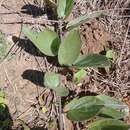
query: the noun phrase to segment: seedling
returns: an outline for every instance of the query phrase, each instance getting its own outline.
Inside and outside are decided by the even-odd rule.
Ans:
[[[95,18],[101,16],[104,12],[102,11],[94,12],[90,14],[82,16],[79,17],[71,21],[67,21],[67,18],[70,14],[74,5],[74,1],[72,0],[71,1],[65,0],[59,0],[57,4],[58,5],[57,10],[57,14],[58,18],[57,19],[63,22],[65,26],[61,29],[60,29],[60,25],[56,32],[52,31],[53,30],[45,29],[44,31],[40,32],[39,33],[32,30],[25,26],[24,26],[22,30],[24,34],[28,37],[39,50],[44,54],[52,57],[57,56],[58,58],[58,62],[61,66],[74,67],[78,68],[89,67],[103,67],[108,66],[110,65],[110,61],[106,58],[108,57],[99,54],[81,55],[80,53],[82,44],[81,43],[80,34],[78,28],[81,24],[87,21]],[[62,37],[56,33],[60,30],[63,30],[63,28],[66,28],[65,32],[66,32],[64,36]],[[77,82],[80,82],[80,80],[86,74],[81,75],[80,73],[80,78],[79,77]]]
[[[32,30],[25,26],[24,26],[22,30],[23,32],[33,43],[41,52],[48,56],[58,56],[58,61],[60,65],[65,66],[88,67],[100,67],[109,66],[110,64],[109,60],[104,56],[102,55],[97,54],[85,55],[80,55],[81,48],[82,44],[81,43],[80,34],[78,28],[81,24],[100,16],[104,14],[104,12],[102,11],[93,12],[93,13],[87,15],[81,16],[71,21],[67,21],[67,17],[69,16],[72,11],[74,4],[74,0],[58,0],[58,3],[56,3],[57,7],[57,23],[58,21],[58,20],[63,22],[62,24],[64,25],[62,29],[59,28],[58,27],[56,32],[52,31],[53,30],[45,29],[44,31],[40,32],[39,33]],[[57,32],[59,32],[59,30],[63,30],[64,27],[65,29],[65,37],[64,35],[62,39],[61,36],[58,36]]]
[[[75,19],[72,21],[67,21],[67,18],[70,14],[74,5],[74,1],[73,0],[67,1],[69,0],[59,0],[57,4],[58,5],[56,11],[57,9],[57,19],[63,22],[65,26],[61,29],[60,29],[60,25],[56,32],[52,31],[53,30],[45,29],[44,31],[40,32],[39,33],[32,30],[25,26],[22,29],[23,33],[27,36],[40,51],[44,54],[52,57],[57,56],[58,58],[58,62],[61,66],[74,67],[80,68],[87,67],[103,67],[108,66],[110,65],[110,61],[106,58],[108,57],[99,54],[81,55],[80,53],[82,44],[81,43],[80,34],[78,28],[78,26],[87,21],[88,20],[90,20],[100,16],[103,14],[103,11],[100,11],[92,13],[88,15],[85,15]],[[58,76],[57,74],[53,74],[55,75],[53,78],[53,76],[47,73],[45,76],[44,80],[47,81],[48,81],[48,77],[53,79],[55,77],[56,79],[56,76],[58,80]],[[79,74],[81,75],[77,74],[78,82],[85,76],[85,73],[81,73]],[[65,32],[66,32],[64,36],[58,35],[59,30],[64,30],[62,29],[65,28],[66,28]],[[45,82],[45,86],[50,87],[47,83],[46,85],[47,82]],[[53,80],[52,80],[52,82],[56,82]],[[53,85],[53,91],[54,89],[55,85],[54,87]],[[61,90],[62,89],[57,89],[57,90]],[[60,88],[62,87],[57,87]],[[56,87],[55,90],[56,91]]]
[[[40,51],[47,56],[51,56],[52,57],[57,56],[59,65],[69,67],[83,68],[88,67],[101,67],[110,66],[110,62],[108,58],[112,57],[108,53],[107,57],[103,55],[97,54],[81,55],[81,46],[82,46],[79,32],[78,27],[85,22],[93,19],[99,17],[105,13],[104,11],[96,11],[90,14],[82,16],[79,17],[70,21],[66,18],[71,14],[74,4],[74,0],[58,0],[57,3],[53,3],[55,2],[49,0],[55,9],[57,18],[57,23],[59,23],[59,28],[57,28],[56,32],[52,30],[46,29],[44,31],[40,32],[39,33],[30,29],[26,26],[25,25],[22,29],[23,33],[27,36]],[[80,121],[89,120],[94,117],[100,117],[104,118],[109,117],[109,119],[105,119],[98,121],[90,126],[88,130],[107,130],[112,130],[110,129],[117,130],[126,130],[130,127],[119,120],[117,120],[122,118],[128,114],[128,107],[115,99],[102,95],[98,95],[100,96],[88,96],[80,98],[76,98],[70,102],[70,103],[65,106],[64,111],[69,119],[75,121]],[[60,75],[52,72],[47,72],[44,77],[44,84],[46,87],[51,89],[55,91],[58,96],[66,96],[69,94],[69,90],[63,85],[60,79]],[[75,78],[77,78],[77,82],[82,79],[82,76],[86,75],[86,74],[85,70],[82,70],[75,74]],[[61,23],[63,27],[61,29]],[[64,33],[62,32],[64,29]],[[122,110],[123,108],[123,111],[119,111]],[[119,126],[116,125],[119,124]]]

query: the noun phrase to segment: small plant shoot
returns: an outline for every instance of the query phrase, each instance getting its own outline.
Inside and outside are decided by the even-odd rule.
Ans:
[[[71,12],[73,8],[74,4],[74,0],[58,0],[58,2],[57,13],[59,18],[65,18],[70,15]]]
[[[55,91],[58,97],[59,96],[68,96],[69,92],[69,91],[65,86],[61,85],[60,76],[59,74],[52,72],[47,72],[44,77],[44,83],[45,87],[49,88]]]
[[[85,55],[81,53],[82,51],[82,42],[79,29],[80,25],[84,23],[99,17],[105,15],[105,11],[95,11],[91,13],[78,17],[72,20],[67,19],[69,15],[71,15],[74,6],[75,0],[57,0],[56,4],[53,0],[46,1],[45,1],[48,6],[49,5],[55,9],[54,13],[55,13],[56,18],[55,20],[57,24],[56,29],[52,30],[47,29],[47,28],[40,32],[33,31],[33,30],[26,26],[22,27],[22,31],[25,35],[41,52],[47,56],[52,57],[56,57],[57,61],[58,67],[70,69],[76,69],[76,73],[72,76],[76,85],[81,82],[81,81],[87,74],[86,67],[94,67],[96,68],[101,67],[111,66],[111,59],[113,59],[114,55],[112,50],[107,51],[106,55],[96,54],[89,54]],[[67,103],[64,107],[63,112],[69,120],[76,121],[90,121],[94,118],[95,122],[89,125],[88,130],[129,130],[130,126],[119,120],[129,116],[129,109],[127,105],[116,99],[105,95],[98,95],[96,96],[91,96],[77,97]],[[62,82],[60,74],[53,72],[46,72],[43,78],[44,80],[44,85],[47,89],[51,89],[55,92],[57,96],[65,97],[69,95],[69,86],[68,86]],[[0,45],[0,57],[2,52],[5,50],[5,46],[2,50]],[[4,100],[0,97],[1,102]]]

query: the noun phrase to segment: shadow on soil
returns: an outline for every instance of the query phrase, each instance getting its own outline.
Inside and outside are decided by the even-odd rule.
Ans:
[[[36,56],[44,57],[44,56],[33,44],[30,40],[26,39],[22,39],[15,36],[12,37],[13,42],[19,46],[20,48],[25,49],[23,50],[30,54]]]
[[[48,130],[40,127],[36,127],[38,128],[33,128],[30,130]]]
[[[78,95],[78,97],[91,96],[97,96],[98,94],[93,92],[87,91],[81,91]]]
[[[21,13],[28,14],[28,15],[32,15],[32,17],[36,18],[34,17],[44,16],[42,15],[46,14],[49,20],[55,20],[57,17],[54,12],[55,12],[53,8],[49,6],[45,6],[42,8],[38,6],[31,4],[28,4],[24,5],[21,9]]]
[[[13,127],[13,122],[10,115],[9,110],[7,106],[2,106],[4,105],[0,104],[0,130],[11,130],[12,125]]]
[[[41,8],[35,5],[29,4],[24,5],[21,9],[21,13],[28,14],[29,15],[33,15],[31,16],[36,17],[41,16],[45,14],[45,11]]]
[[[28,80],[37,85],[43,87],[44,85],[43,86],[44,78],[44,73],[36,70],[27,70],[25,71],[24,71],[22,75],[23,79],[24,79]]]
[[[45,57],[45,55],[38,50],[33,44],[30,40],[26,39],[22,39],[15,36],[13,36],[12,39],[15,44],[17,44],[17,46],[24,50],[26,52],[34,56],[43,57]],[[47,62],[53,65],[54,66],[59,66],[57,57],[52,57],[46,56]]]

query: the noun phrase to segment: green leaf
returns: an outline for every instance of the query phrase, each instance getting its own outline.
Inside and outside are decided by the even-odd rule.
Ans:
[[[104,120],[100,120],[95,122],[90,125],[88,130],[128,130],[130,127],[128,125],[121,121],[112,119],[102,119]]]
[[[108,50],[106,53],[106,57],[110,59],[113,59],[114,55],[114,51],[112,50]]]
[[[5,97],[5,93],[4,92],[0,90],[0,105],[4,104],[3,105],[6,103]]]
[[[69,65],[71,66],[78,57],[80,53],[81,46],[81,42],[80,35],[78,30],[73,30],[70,32],[69,33],[63,41],[59,48],[58,57],[59,63],[62,65],[66,65],[70,66]]]
[[[6,107],[7,108],[5,104],[0,104],[0,116],[1,118],[6,116],[7,115],[6,111]],[[4,113],[4,114],[3,115],[3,113]]]
[[[8,46],[6,41],[5,36],[1,31],[0,33],[0,62],[2,60],[7,53]]]
[[[60,75],[53,72],[47,72],[44,76],[44,85],[49,88],[55,91],[58,97],[59,96],[67,96],[69,94],[69,90],[65,87],[64,86],[60,86]]]
[[[102,104],[104,103],[95,97],[93,96],[85,96],[87,97],[83,97],[79,99],[77,99],[77,98],[65,106],[64,110],[65,110],[66,113],[67,111],[67,117],[71,120],[76,121],[80,121],[87,120],[95,116],[100,112],[104,105]]]
[[[69,90],[64,86],[59,86],[56,88],[54,88],[55,93],[56,91],[57,96],[61,96],[64,97],[69,95]]]
[[[72,29],[79,26],[80,25],[95,18],[102,16],[104,13],[104,11],[96,11],[94,12],[93,12],[89,14],[82,16],[79,17],[71,21],[67,24],[67,29]]]
[[[111,118],[118,119],[122,119],[124,117],[124,113],[121,111],[119,111],[115,109],[108,107],[104,107],[101,111],[98,116],[102,117]]]
[[[5,97],[5,93],[4,92],[0,90],[0,97],[4,98]]]
[[[107,57],[104,56],[99,54],[90,54],[86,56],[85,55],[81,56],[75,61],[74,66],[81,67],[101,67],[110,66],[110,62],[107,58]]]
[[[44,79],[44,85],[49,88],[53,89],[59,86],[60,84],[60,75],[53,72],[47,72],[46,74],[45,72]]]
[[[5,103],[5,99],[2,97],[0,97],[0,104],[4,104]]]
[[[83,69],[80,70],[76,73],[74,75],[74,80],[77,85],[78,82],[79,84],[81,80],[86,76],[87,72]]]
[[[96,96],[96,97],[104,102],[105,108],[103,109],[102,110],[100,114],[101,115],[114,118],[116,119],[120,119],[129,115],[129,109],[127,105],[120,101],[114,98],[104,95],[100,95]]]
[[[74,0],[58,0],[58,4],[57,13],[59,18],[64,18],[68,16],[69,16],[69,15],[71,12],[73,8],[74,4]]]
[[[117,57],[117,53],[113,50],[108,50],[106,53],[106,57],[112,60],[116,60],[118,56]]]
[[[112,97],[104,95],[100,95],[96,96],[96,97],[101,100],[105,103],[105,106],[110,107],[114,109],[122,109],[127,107],[127,105],[116,99]]]
[[[56,32],[54,32],[50,30],[45,29],[43,32],[35,32],[28,28],[29,27],[24,26],[22,29],[23,32],[33,43],[41,52],[48,56],[56,56],[58,53],[59,46],[60,44],[60,40]]]
[[[74,107],[75,105],[78,101],[79,100],[77,96],[75,99],[74,97],[73,101],[72,99],[70,103],[66,104],[64,108],[64,112],[68,112],[69,110],[73,109],[73,105]]]

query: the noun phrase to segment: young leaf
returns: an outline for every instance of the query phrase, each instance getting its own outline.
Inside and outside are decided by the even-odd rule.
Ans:
[[[130,127],[128,125],[121,121],[112,119],[104,119],[97,121],[93,123],[90,125],[88,130],[128,130]]]
[[[63,17],[64,19],[65,15],[66,4],[66,0],[58,0],[58,4],[57,11],[58,17],[61,18]]]
[[[42,32],[37,33],[37,32],[32,31],[32,30],[25,26],[22,28],[23,33],[33,42],[33,43],[41,52],[48,56],[56,56],[58,53],[59,46],[60,44],[60,40],[57,34],[57,33],[54,32],[50,30],[47,30],[47,29]]]
[[[64,18],[68,16],[69,16],[69,15],[71,12],[73,8],[74,4],[74,0],[58,0],[58,4],[57,13],[59,18]]]
[[[74,80],[76,84],[80,83],[81,80],[86,76],[87,72],[83,69],[80,70],[76,73],[74,75]]]
[[[117,58],[117,53],[113,50],[108,50],[106,53],[106,57],[110,59],[115,61]]]
[[[61,96],[64,97],[69,95],[69,91],[68,88],[67,88],[64,86],[59,86],[55,88],[54,89],[55,93],[56,91],[57,96]]]
[[[86,55],[81,56],[77,59],[73,65],[79,67],[101,67],[110,66],[110,62],[107,58],[107,57],[104,56],[99,54],[92,54],[85,56]]]
[[[55,91],[58,97],[59,96],[67,96],[69,94],[69,90],[65,87],[64,86],[60,86],[60,75],[52,72],[47,72],[44,77],[44,85],[49,88]]]
[[[129,109],[127,105],[116,99],[105,95],[100,95],[96,96],[96,97],[104,102],[105,107],[103,110],[102,108],[101,115],[104,115],[105,117],[105,115],[113,118],[120,119],[129,115]]]
[[[44,79],[44,85],[49,88],[53,89],[59,86],[60,84],[60,78],[59,74],[57,74],[53,72],[47,72],[46,74],[45,72]]]
[[[68,66],[73,64],[74,62],[78,57],[80,53],[81,46],[81,42],[80,35],[78,30],[72,30],[66,37],[61,44],[59,48],[58,57],[59,63],[62,65],[68,65]]]
[[[113,59],[114,55],[114,51],[112,50],[108,50],[106,53],[106,57],[110,59]]]
[[[88,96],[78,99],[74,100],[68,104],[66,105],[64,110],[67,112],[67,117],[71,120],[76,121],[80,121],[87,120],[93,117],[99,113],[103,107],[104,106],[102,101],[101,101],[95,97],[93,96]]]
[[[71,21],[67,24],[67,29],[72,29],[79,26],[80,25],[95,18],[102,16],[104,13],[104,11],[96,11],[94,12],[93,12],[89,14],[82,16],[79,17]]]

